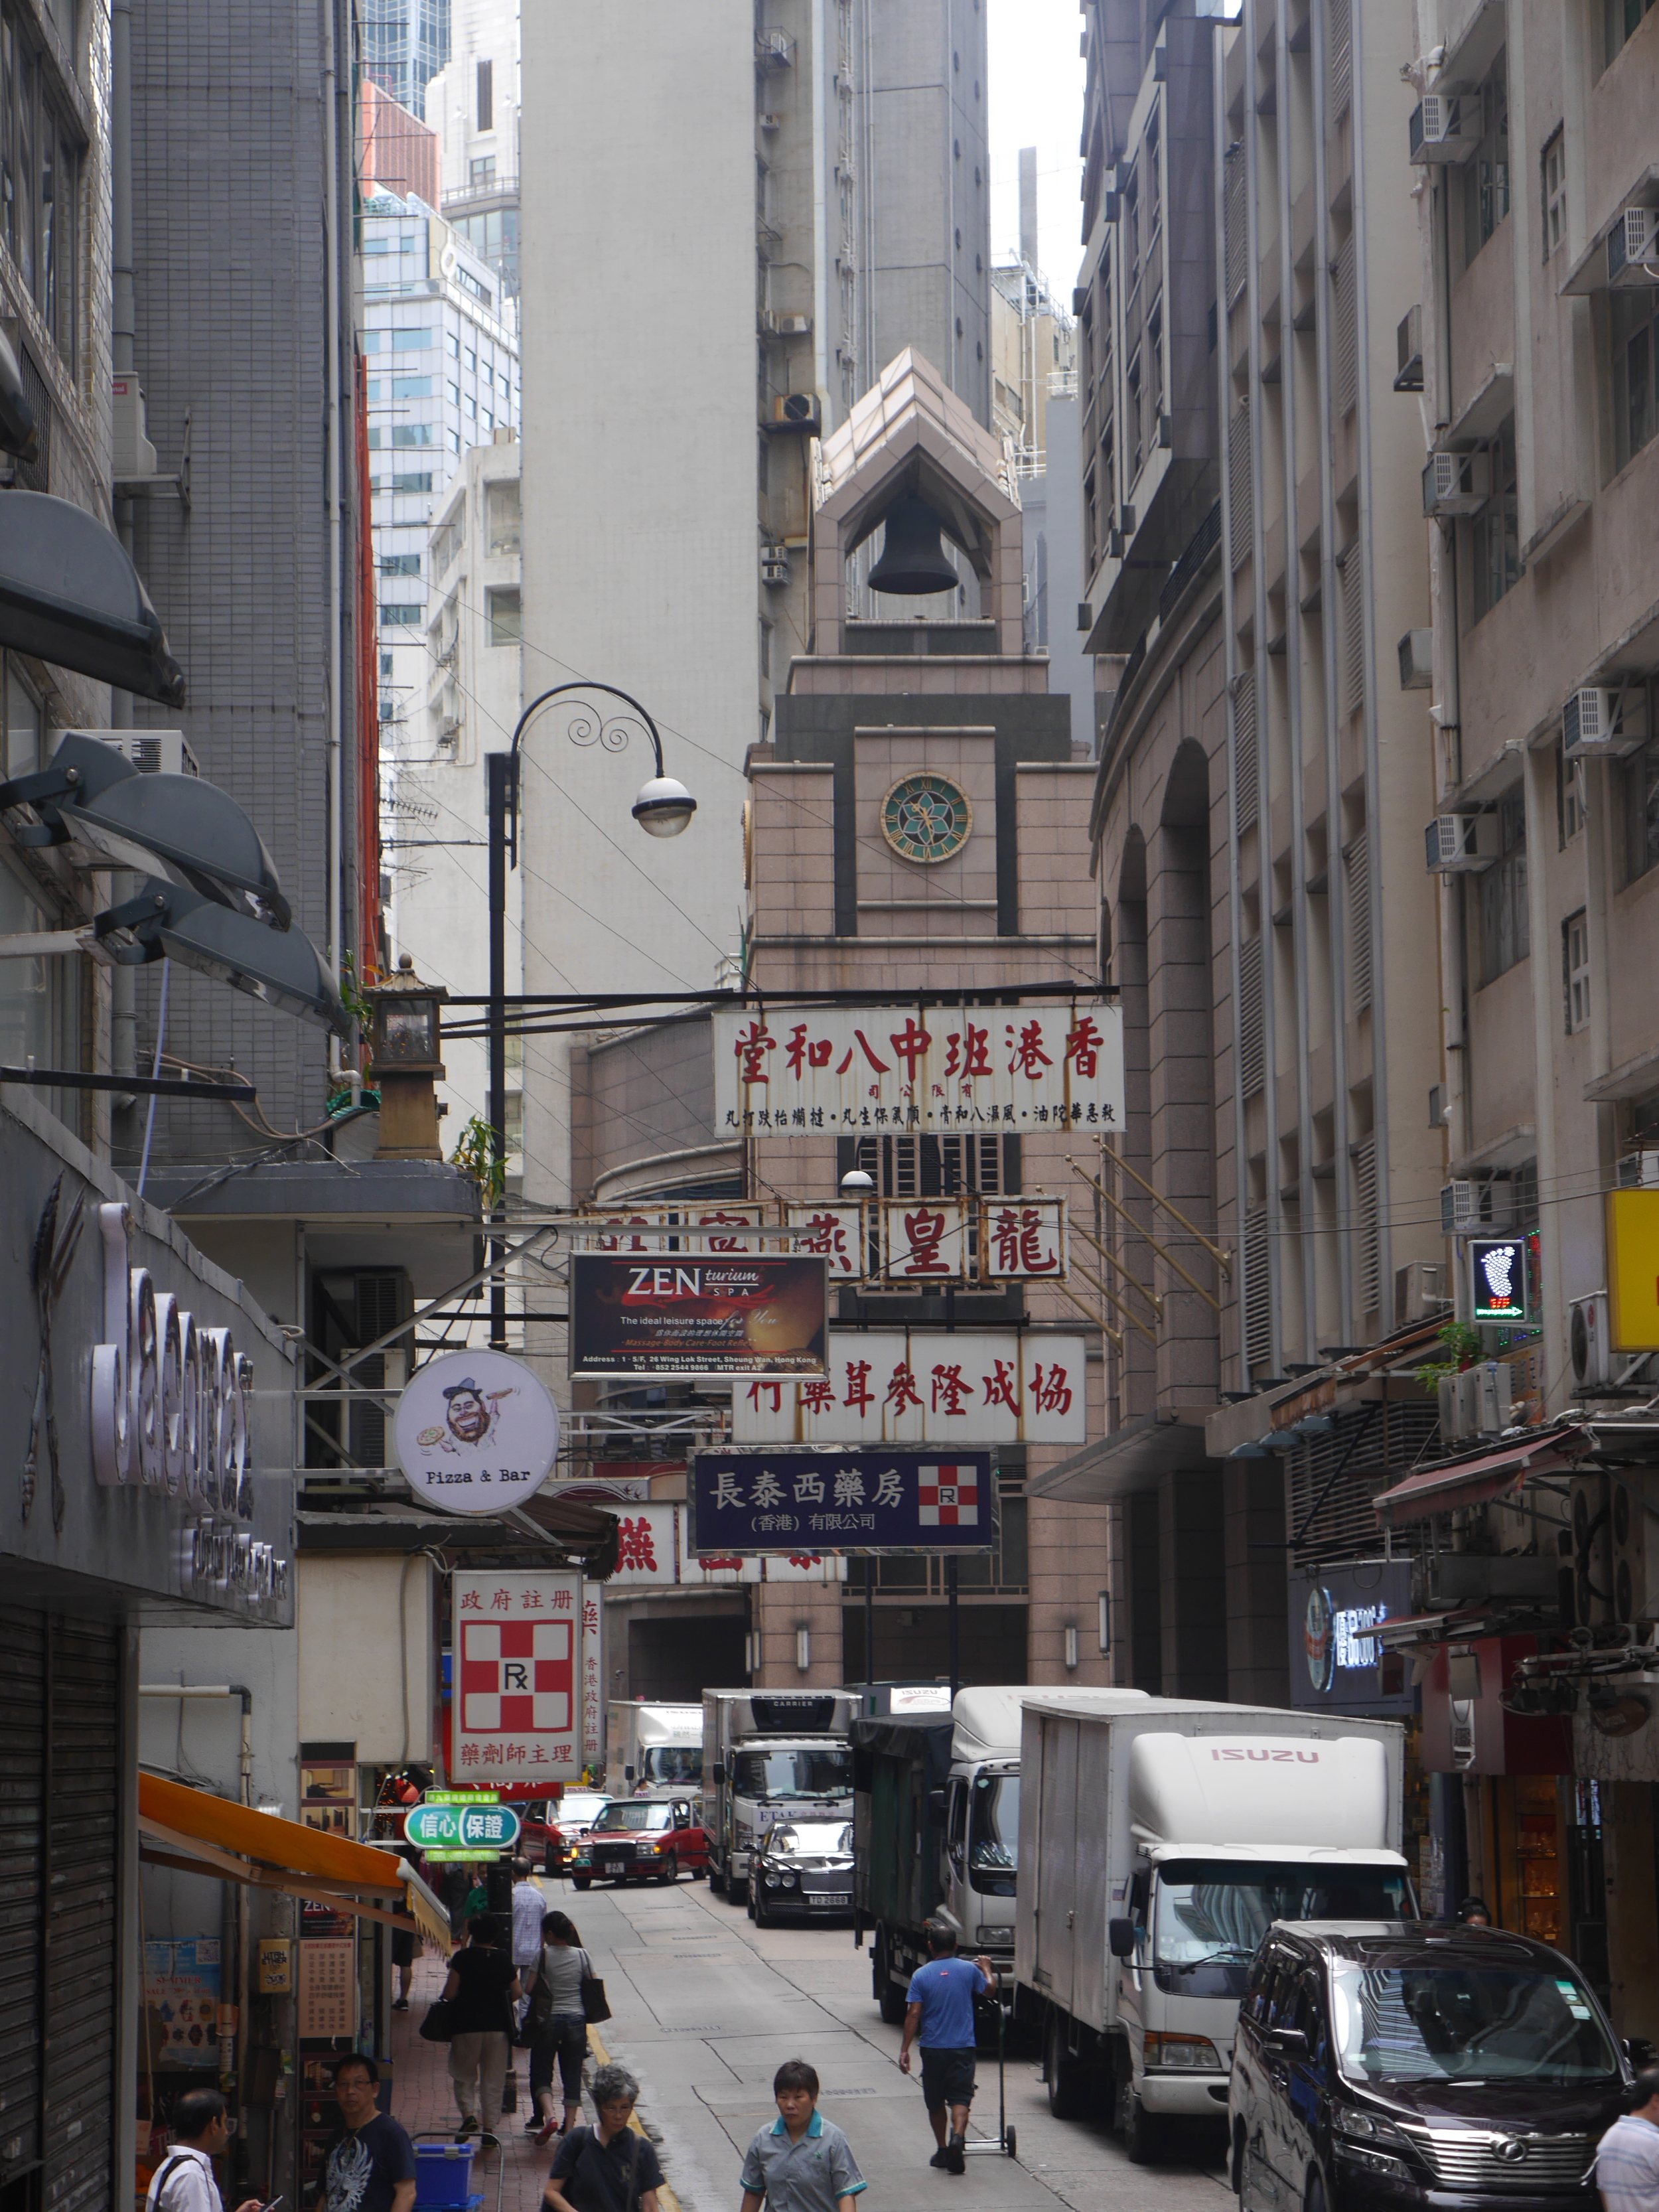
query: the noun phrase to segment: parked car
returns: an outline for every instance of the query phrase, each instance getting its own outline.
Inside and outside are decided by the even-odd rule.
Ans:
[[[845,1820],[774,1821],[750,1860],[748,1910],[757,1925],[766,1925],[785,1913],[817,1918],[830,1913],[851,1914],[853,1908],[854,1852],[852,1824]]]
[[[1594,2212],[1596,2198],[1589,2171],[1599,2136],[1618,2114],[1632,2069],[1594,1992],[1565,1955],[1538,1941],[1492,1929],[1443,1929],[1425,1923],[1277,1923],[1256,1950],[1240,2012],[1229,2095],[1231,2178],[1243,2212],[1416,2212],[1455,2203],[1486,2212]]]
[[[550,1805],[545,1824],[543,1862],[545,1873],[556,1875],[568,1874],[573,1866],[577,1846],[611,1801],[607,1793],[592,1790],[575,1789],[565,1790],[558,1801]],[[533,1845],[527,1853],[534,1857]]]
[[[574,1887],[585,1891],[593,1881],[673,1882],[683,1868],[696,1875],[708,1872],[708,1838],[690,1800],[680,1798],[611,1800],[576,1846],[570,1872]]]

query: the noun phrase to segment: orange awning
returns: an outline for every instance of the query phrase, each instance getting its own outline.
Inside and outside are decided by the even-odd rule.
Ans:
[[[1556,1429],[1504,1447],[1414,1474],[1372,1500],[1376,1517],[1385,1528],[1395,1528],[1438,1512],[1487,1503],[1515,1489],[1529,1476],[1570,1472],[1581,1438],[1579,1431]]]
[[[142,1771],[139,1778],[138,1827],[141,1858],[149,1863],[290,1894],[345,1912],[435,1936],[401,1862],[393,1855]],[[397,1911],[362,1901],[367,1898],[404,1900],[413,1910]]]

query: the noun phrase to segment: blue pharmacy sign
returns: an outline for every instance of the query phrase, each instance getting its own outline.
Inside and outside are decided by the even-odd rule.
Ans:
[[[708,1449],[691,1455],[692,1548],[704,1559],[809,1553],[990,1552],[995,1545],[994,1453],[935,1447],[908,1449]]]

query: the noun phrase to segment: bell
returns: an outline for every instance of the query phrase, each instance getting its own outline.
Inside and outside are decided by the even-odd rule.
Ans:
[[[961,579],[942,550],[940,516],[915,493],[906,493],[886,514],[884,552],[869,574],[869,586],[875,591],[909,596],[924,596],[956,589]]]

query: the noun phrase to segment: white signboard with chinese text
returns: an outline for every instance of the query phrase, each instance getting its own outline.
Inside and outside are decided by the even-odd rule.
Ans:
[[[459,1782],[577,1781],[582,1763],[583,1581],[577,1572],[505,1571],[488,1573],[457,1572],[453,1575],[453,1779]]]
[[[1046,1128],[1115,1133],[1124,1123],[1121,1012],[1115,1005],[1091,1003],[996,1008],[857,1006],[717,1010],[713,1016],[715,1127],[721,1132],[803,1136],[880,1130],[1032,1133]]]
[[[933,1328],[908,1331],[831,1329],[824,1377],[757,1378],[732,1384],[733,1443],[956,1443],[975,1446],[1009,1443],[1080,1444],[1087,1441],[1085,1345],[1081,1335],[976,1329],[951,1332]]]
[[[983,1280],[1064,1279],[1067,1272],[1067,1205],[1066,1200],[1014,1196],[1005,1200],[984,1199],[981,1203],[978,1273]]]
[[[581,1756],[584,1765],[602,1765],[605,1757],[603,1656],[603,1609],[597,1585],[584,1590],[581,1606],[580,1662],[581,1666]]]
[[[797,1582],[836,1582],[846,1579],[846,1561],[830,1553],[806,1552],[777,1556],[729,1556],[698,1559],[690,1544],[689,1509],[684,1504],[659,1501],[623,1511],[620,1517],[619,1565],[605,1587],[655,1584],[699,1585]]]
[[[688,1234],[698,1251],[744,1253],[777,1248],[777,1239],[763,1240],[744,1233],[766,1224],[771,1210],[763,1203],[722,1202],[673,1206],[647,1206],[584,1213],[565,1231],[564,1249],[581,1252],[615,1253],[652,1253],[685,1249]]]

